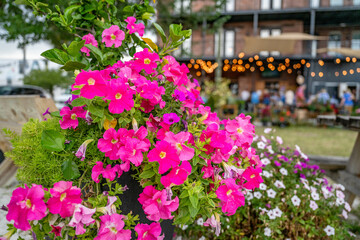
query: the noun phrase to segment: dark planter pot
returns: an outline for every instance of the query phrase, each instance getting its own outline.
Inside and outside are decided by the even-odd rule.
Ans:
[[[123,194],[119,195],[119,197],[122,203],[121,208],[122,214],[125,215],[131,212],[135,215],[139,215],[139,223],[150,224],[153,222],[148,220],[143,210],[141,205],[138,200],[139,196],[143,191],[143,189],[141,186],[131,175],[136,173],[130,170],[129,172],[124,172],[118,180],[118,183],[125,187],[125,185],[129,188]],[[164,240],[173,240],[174,231],[175,227],[172,220],[163,220],[161,223],[162,232],[165,236]],[[135,236],[135,231],[132,231],[132,239],[137,239]]]

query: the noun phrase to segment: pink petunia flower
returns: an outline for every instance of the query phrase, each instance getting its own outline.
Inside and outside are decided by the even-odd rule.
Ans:
[[[72,86],[72,91],[80,89],[80,96],[81,96],[87,99],[92,99],[96,96],[100,96],[101,97],[106,95],[107,91],[107,87],[106,82],[101,73],[102,72],[95,70],[97,71],[82,71],[77,75],[75,79],[75,83]]]
[[[129,111],[133,108],[134,104],[133,96],[135,92],[134,90],[130,89],[127,85],[120,81],[111,81],[110,83],[109,90],[105,99],[110,100],[109,109],[110,112],[115,114],[119,114],[123,112],[125,110]]]
[[[115,25],[113,25],[109,28],[104,30],[102,34],[102,42],[104,42],[106,47],[111,47],[114,45],[115,48],[117,48],[121,46],[122,44],[122,42],[125,38],[125,34],[121,29],[120,31],[119,26]]]
[[[51,233],[55,233],[53,234],[57,237],[62,237],[62,230],[64,226],[63,224],[63,226],[57,225],[58,226],[51,225],[52,228]]]
[[[215,235],[218,236],[220,235],[221,228],[221,224],[219,215],[216,214],[218,213],[215,213],[216,215],[217,216],[213,215],[212,214],[211,218],[209,218],[204,222],[204,226],[212,226],[210,227],[215,228]]]
[[[106,215],[100,216],[101,223],[100,228],[97,235],[94,239],[95,240],[130,240],[131,238],[131,230],[125,230],[124,228],[125,224],[123,220],[125,216],[116,213],[111,215]]]
[[[10,202],[7,206],[8,208],[8,212],[5,218],[9,221],[14,220],[14,226],[18,229],[25,231],[32,229],[28,221],[40,220],[46,216],[46,212],[47,208],[44,202],[44,191],[41,185],[34,185],[30,188],[25,184],[24,188],[20,187],[15,189],[12,194]]]
[[[132,33],[138,32],[141,38],[142,37],[144,33],[145,25],[142,23],[140,23],[136,24],[136,18],[134,17],[129,17],[124,21],[128,23],[127,26],[128,31],[129,29],[129,34],[134,34]]]
[[[81,189],[72,185],[72,182],[61,181],[54,184],[54,187],[49,190],[52,196],[47,203],[50,213],[55,214],[59,214],[63,218],[72,216],[74,212],[76,205],[82,203],[81,194]]]
[[[204,166],[201,171],[202,172],[204,172],[203,179],[206,179],[214,176],[214,167],[212,167],[211,162],[211,160],[207,160],[207,166]]]
[[[123,161],[128,161],[132,162],[135,166],[140,166],[143,160],[143,152],[147,152],[149,149],[150,145],[151,144],[144,141],[141,141],[135,138],[129,138],[126,143],[125,146],[121,147],[118,153],[120,157]]]
[[[172,145],[172,146],[176,147],[179,158],[182,161],[187,161],[193,158],[195,150],[194,149],[187,146],[185,144],[186,141],[189,141],[191,134],[188,132],[179,132],[176,136],[173,132],[169,131],[170,132],[165,133],[165,138],[163,139]]]
[[[152,162],[157,161],[159,164],[159,173],[162,174],[169,170],[170,168],[178,166],[180,162],[179,156],[177,154],[177,149],[174,147],[169,143],[165,141],[160,141],[156,143],[156,147],[149,152],[148,155],[149,162]]]
[[[111,164],[108,164],[104,170],[103,166],[103,162],[98,161],[94,167],[92,168],[92,172],[91,176],[94,182],[98,183],[100,182],[99,177],[101,175],[105,178],[110,180],[111,181],[115,180],[116,174],[119,170],[118,168],[119,166],[117,165],[113,167],[111,167]]]
[[[96,211],[96,209],[90,209],[80,204],[79,203],[76,207],[72,218],[68,225],[76,228],[75,230],[75,234],[77,235],[81,235],[85,233],[86,232],[86,228],[85,230],[84,225],[88,226],[96,221],[92,218],[92,216]]]
[[[240,192],[240,188],[236,183],[234,179],[230,178],[227,179],[222,181],[223,185],[219,186],[216,192],[217,197],[221,200],[220,204],[224,213],[227,213],[228,216],[231,215],[235,214],[236,210],[241,206],[245,205],[245,199],[244,195]]]
[[[149,220],[154,221],[158,221],[161,219],[172,219],[171,213],[177,210],[179,205],[179,201],[178,196],[172,200],[168,200],[166,190],[164,189],[161,191],[157,190],[152,186],[147,186],[139,196],[138,201],[143,205],[143,209]]]
[[[152,53],[149,51],[150,50],[146,48],[142,51],[138,52],[134,54],[134,56],[136,59],[134,62],[134,67],[139,73],[142,69],[143,70],[148,74],[151,74],[155,72],[153,68],[157,68],[157,63],[155,63],[160,61],[160,59],[157,53]]]
[[[89,139],[85,141],[83,142],[85,143],[81,144],[81,145],[75,154],[75,155],[77,158],[81,158],[81,162],[82,161],[85,159],[85,155],[87,147],[87,145],[93,141],[93,139]]]
[[[166,175],[161,177],[161,183],[165,186],[163,187],[168,187],[173,184],[174,185],[180,185],[184,183],[189,175],[191,174],[192,168],[190,163],[186,161],[183,161],[181,165],[172,169],[169,174]]]
[[[98,146],[97,144],[98,149],[102,152],[104,152],[106,157],[109,157],[110,160],[115,160],[119,159],[118,152],[123,143],[120,142],[120,138],[124,136],[121,134],[123,130],[120,129],[117,131],[111,127],[110,129],[106,130],[102,138],[98,140]]]
[[[82,39],[83,40],[85,40],[85,44],[90,44],[96,47],[98,47],[98,43],[95,38],[91,33],[88,34],[83,36]],[[89,49],[85,46],[80,49],[81,52],[86,53],[86,56],[90,56],[90,49]]]
[[[73,107],[73,109],[71,109],[67,106],[64,106],[60,111],[60,116],[62,116],[62,120],[59,120],[60,126],[62,129],[66,129],[71,128],[75,129],[78,125],[79,124],[78,119],[79,118],[85,119],[86,117],[86,110],[83,109],[83,107]]]
[[[162,240],[164,239],[164,235],[162,235],[160,236],[162,230],[161,227],[160,223],[156,223],[154,222],[149,225],[149,224],[139,224],[135,226],[135,230],[138,234],[138,240]]]
[[[163,120],[166,124],[171,125],[180,121],[180,117],[175,113],[167,113],[163,115]]]
[[[264,182],[263,181],[262,176],[261,178],[260,174],[262,171],[262,169],[260,167],[256,168],[254,168],[250,166],[250,167],[247,168],[242,175],[243,178],[248,181],[244,184],[244,188],[251,189],[255,190],[254,189],[259,187],[260,183]]]

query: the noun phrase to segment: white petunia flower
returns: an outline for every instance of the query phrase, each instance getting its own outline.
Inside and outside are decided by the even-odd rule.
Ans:
[[[344,199],[345,197],[344,193],[342,191],[338,190],[336,190],[336,195],[339,199],[340,198]]]
[[[336,206],[339,206],[344,204],[345,202],[345,200],[341,198],[337,198],[336,201]]]
[[[288,171],[284,168],[281,168],[279,171],[281,174],[287,176],[288,175]]]
[[[344,206],[345,208],[349,213],[351,211],[351,207],[349,203],[347,202],[346,201]]]
[[[197,221],[197,225],[202,226],[203,226],[204,221],[203,218],[199,218]]]
[[[343,210],[342,213],[343,216],[346,220],[348,218],[348,214],[347,211]]]
[[[206,239],[203,235],[200,239],[199,237],[199,240],[206,240]]]
[[[295,195],[291,198],[291,200],[294,206],[299,206],[301,202],[300,198]]]
[[[265,158],[261,159],[262,164],[266,166],[267,165],[271,163],[271,162],[268,158]]]
[[[259,188],[261,190],[266,190],[267,189],[267,185],[263,183],[260,183]]]
[[[269,189],[268,191],[267,189],[267,193],[268,197],[273,198],[275,198],[276,194],[276,193],[273,189]]]
[[[286,188],[283,182],[278,180],[276,180],[274,184],[277,188],[281,188],[285,189]]]
[[[260,199],[262,196],[263,195],[259,192],[255,192],[254,195],[254,197]]]
[[[269,172],[265,170],[266,171],[262,171],[262,175],[267,178],[274,176],[272,175],[273,174]]]
[[[269,215],[269,219],[273,220],[271,219],[276,219],[276,217],[273,211],[274,210],[269,210],[267,213],[268,217]]]
[[[274,154],[275,153],[272,148],[272,146],[268,146],[267,149],[270,154]]]
[[[315,192],[316,194],[317,190],[316,188],[311,186],[310,189],[311,193],[314,192]]]
[[[246,199],[249,201],[253,199],[254,196],[253,195],[251,192],[248,192],[246,195]]]
[[[274,215],[277,217],[281,217],[283,212],[277,207],[274,209],[273,208]]]
[[[266,145],[264,142],[261,141],[257,143],[257,147],[260,149],[265,149]]]
[[[266,227],[264,230],[264,235],[270,237],[272,232],[270,228]]]
[[[318,210],[318,204],[317,206],[316,202],[311,200],[310,203],[310,208],[315,211],[317,208]]]
[[[282,145],[283,143],[283,141],[281,137],[279,135],[278,137],[277,135],[276,140],[279,145]]]
[[[265,134],[267,134],[271,132],[273,130],[270,128],[265,128],[264,131]]]
[[[345,187],[341,184],[336,184],[334,185],[336,189],[341,189],[339,190],[345,191]]]
[[[329,225],[323,230],[326,232],[327,236],[331,236],[335,234],[335,229]]]
[[[320,199],[319,194],[315,192],[312,192],[311,195],[312,198],[317,201],[318,200]]]
[[[267,139],[263,136],[261,136],[261,141],[264,141],[262,142],[267,143]]]

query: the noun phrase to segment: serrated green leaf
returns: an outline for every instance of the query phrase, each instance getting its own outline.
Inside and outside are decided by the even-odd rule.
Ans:
[[[72,180],[77,178],[80,177],[80,173],[77,165],[74,161],[70,160],[65,160],[67,161],[64,161],[61,167],[61,169],[63,173],[64,178],[67,180]]]
[[[50,49],[52,50],[48,50],[42,53],[41,52],[41,56],[53,62],[63,65],[70,60],[69,56],[64,51],[57,49]]]
[[[198,208],[194,207],[190,205],[188,208],[189,210],[190,216],[193,218],[195,218],[198,212]]]
[[[104,108],[96,105],[90,104],[88,107],[88,111],[92,114],[101,118],[104,116]]]
[[[42,133],[41,143],[42,147],[51,151],[60,151],[64,150],[65,146],[64,144],[65,142],[65,138],[62,134],[57,131],[53,130],[44,130]]]
[[[67,51],[71,56],[75,56],[79,54],[80,50],[84,45],[85,44],[85,40],[80,40],[82,41],[75,41],[71,42],[71,43],[67,49]]]
[[[81,97],[74,99],[71,103],[71,105],[75,107],[78,106],[82,106],[86,105],[86,99]]]
[[[165,33],[161,26],[159,24],[155,23],[153,23],[153,24],[155,28],[159,34],[161,38],[163,43],[167,42],[166,41],[166,37],[167,38]]]
[[[199,200],[197,195],[193,194],[191,194],[189,195],[189,199],[191,203],[191,205],[195,208],[197,208],[198,203],[198,199]]]
[[[86,65],[80,62],[73,61],[69,61],[65,63],[63,67],[60,68],[66,71],[70,71],[81,70],[86,68]]]

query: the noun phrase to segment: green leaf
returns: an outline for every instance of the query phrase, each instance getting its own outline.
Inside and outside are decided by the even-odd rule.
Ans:
[[[189,196],[189,194],[187,190],[183,191],[180,195],[179,198],[185,198]]]
[[[80,95],[80,89],[76,90],[75,90],[71,92],[71,94],[76,95]]]
[[[95,56],[99,61],[102,61],[103,59],[103,55],[100,49],[90,44],[85,44],[85,45]]]
[[[198,209],[196,207],[190,206],[188,207],[190,214],[190,216],[193,218],[195,218],[198,212]]]
[[[81,40],[83,41],[75,41],[71,42],[71,43],[67,49],[67,51],[71,56],[75,56],[79,54],[80,49],[84,46],[85,42],[85,40]]]
[[[65,138],[62,134],[57,131],[53,130],[44,130],[42,134],[41,143],[42,147],[49,150],[54,151],[60,151],[64,150],[65,146],[64,144],[65,142]]]
[[[71,105],[75,107],[78,106],[82,106],[86,105],[86,99],[81,97],[79,98],[77,98],[71,102]]]
[[[65,63],[63,67],[60,68],[66,71],[70,71],[81,70],[86,68],[86,65],[80,62],[73,61],[69,61]]]
[[[143,171],[139,176],[140,178],[145,179],[151,178],[151,177],[155,175],[155,173],[153,169],[148,169],[150,170]]]
[[[156,23],[153,23],[153,24],[155,28],[159,34],[161,38],[163,43],[167,42],[166,41],[166,35],[164,31],[160,25]]]
[[[92,114],[94,115],[102,118],[104,115],[104,108],[96,105],[90,104],[88,107],[88,111]]]
[[[173,42],[176,42],[182,38],[181,31],[182,29],[182,25],[180,24],[171,24],[169,28],[171,39],[172,37]]]
[[[18,5],[28,5],[28,2],[25,0],[15,0],[14,3]]]
[[[64,17],[67,19],[69,19],[69,18],[74,11],[78,9],[81,5],[71,5],[65,9],[64,13]]]
[[[67,161],[64,161],[61,167],[61,169],[63,173],[65,179],[68,180],[72,180],[77,178],[80,177],[80,173],[77,165],[74,161],[70,160],[65,160]]]
[[[189,197],[189,199],[191,203],[194,208],[197,208],[198,202],[198,198],[196,194],[190,194]]]
[[[54,111],[56,112],[52,112],[49,114],[53,117],[61,118],[60,113],[59,111]]]
[[[63,65],[68,61],[70,60],[69,56],[64,51],[57,49],[50,49],[52,50],[48,50],[42,53],[41,52],[41,56],[53,62]]]

